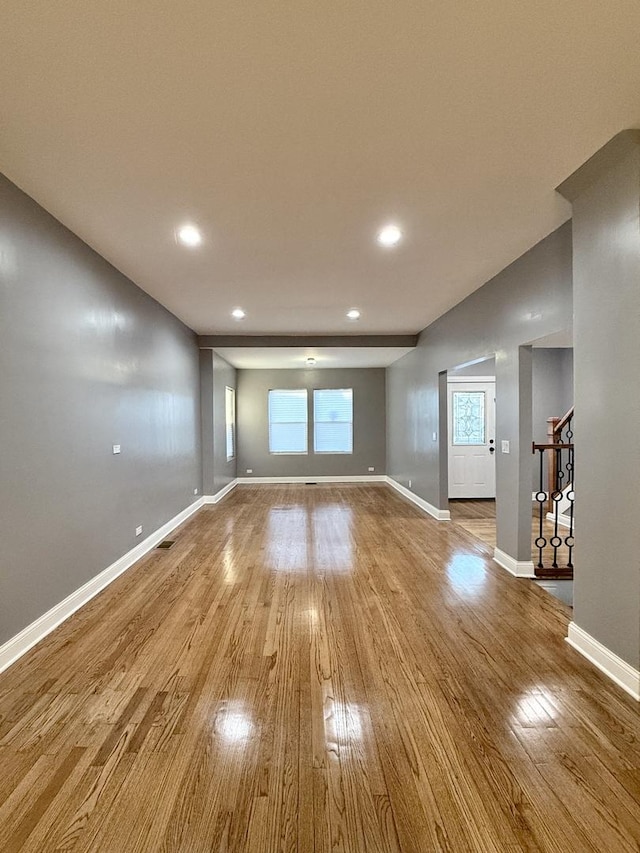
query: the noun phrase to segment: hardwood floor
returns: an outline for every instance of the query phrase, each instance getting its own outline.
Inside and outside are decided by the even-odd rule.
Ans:
[[[457,524],[473,536],[479,539],[492,549],[496,547],[496,505],[495,500],[487,499],[469,499],[461,500],[449,500],[449,508],[452,521]]]
[[[246,851],[355,851],[452,852],[503,851],[638,851],[640,847],[640,711],[638,705],[564,643],[570,610],[528,581],[514,579],[489,559],[486,547],[454,524],[435,522],[385,486],[313,486],[239,486],[221,504],[204,508],[171,537],[177,541],[169,551],[155,550],[0,677],[0,849],[4,851],[98,851],[102,853]]]
[[[483,520],[492,521],[495,525],[496,513],[496,503],[495,499],[450,499],[449,503],[449,507],[452,520],[456,521],[463,520]]]
[[[493,550],[496,546],[496,509],[495,500],[487,499],[458,499],[448,501],[452,520],[473,536],[481,540]],[[532,560],[535,567],[539,562],[539,551],[535,545],[535,541],[539,534],[539,517],[537,504],[532,504]],[[557,562],[560,567],[566,566],[569,560],[569,550],[563,543],[557,550]],[[550,569],[553,565],[554,551],[550,544],[543,548],[543,564]],[[544,537],[550,542],[555,533],[554,523],[545,519],[543,523]],[[567,536],[569,532],[567,528],[559,526],[559,534],[562,539]]]

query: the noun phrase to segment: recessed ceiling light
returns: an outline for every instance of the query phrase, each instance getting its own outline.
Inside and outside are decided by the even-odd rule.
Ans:
[[[351,320],[356,320],[360,318],[360,311],[355,308],[351,308],[347,313],[347,318]]]
[[[315,366],[317,360],[313,357],[308,357],[306,360],[307,366],[311,367]]]
[[[200,230],[195,225],[189,224],[185,224],[179,228],[177,235],[180,242],[184,245],[190,247],[196,247],[200,245],[202,241],[202,236]]]
[[[233,309],[231,313],[234,318],[238,320],[241,320],[245,318],[246,314],[246,313],[243,309],[238,307],[238,308]]]
[[[398,226],[393,224],[389,224],[381,229],[378,233],[377,238],[378,243],[382,246],[388,248],[395,246],[402,240],[402,232]]]

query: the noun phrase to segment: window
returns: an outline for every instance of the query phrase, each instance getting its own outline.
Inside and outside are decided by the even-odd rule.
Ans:
[[[453,391],[453,437],[452,444],[462,446],[485,445],[485,392]]]
[[[307,436],[308,421],[307,400],[307,390],[270,390],[268,394],[269,440],[269,453],[294,454],[306,454],[308,441]]]
[[[226,439],[226,453],[227,461],[232,460],[235,456],[236,423],[235,402],[235,389],[227,386],[225,389],[225,417]]]
[[[353,453],[353,389],[323,389],[314,391],[314,452],[319,453]]]

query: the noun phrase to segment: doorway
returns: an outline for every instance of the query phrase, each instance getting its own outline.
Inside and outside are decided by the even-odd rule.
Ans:
[[[448,444],[448,493],[450,499],[494,499],[496,492],[495,457],[495,402],[496,396],[495,375],[472,376],[452,371],[447,378]]]

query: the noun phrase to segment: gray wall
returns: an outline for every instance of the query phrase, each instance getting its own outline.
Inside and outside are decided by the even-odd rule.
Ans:
[[[193,333],[0,175],[0,540],[2,547],[0,578],[0,643],[8,639],[137,544],[134,527],[143,524],[145,537],[197,499],[193,489],[201,489],[198,351]],[[121,455],[112,455],[112,444],[121,444]]]
[[[237,375],[238,457],[238,476],[327,476],[367,474],[370,466],[375,467],[375,474],[385,474],[385,369],[374,369],[239,370]],[[354,412],[354,430],[353,455],[313,454],[313,420],[309,411],[309,454],[304,456],[270,455],[268,447],[268,420],[267,403],[269,389],[289,389],[306,388],[311,398],[313,389],[330,388],[353,388]],[[246,468],[253,468],[253,475],[246,474]]]
[[[468,366],[451,370],[447,372],[453,376],[478,376],[495,377],[495,358],[492,357]]]
[[[547,418],[564,416],[574,403],[573,380],[573,350],[569,348],[533,348],[533,359],[532,387],[533,395],[532,411],[533,427],[533,439],[538,443],[545,443],[547,434]]]
[[[226,449],[226,413],[225,392],[226,386],[236,389],[236,370],[215,352],[209,349],[201,349],[200,354],[200,383],[202,426],[202,471],[203,491],[204,495],[214,495],[226,486],[236,477],[237,447],[235,459],[227,460]]]
[[[537,443],[547,443],[547,418],[564,416],[574,403],[573,378],[573,350],[569,348],[534,348],[532,352],[532,414],[533,440]],[[532,490],[537,490],[539,486],[539,459],[532,455]],[[544,484],[545,490],[547,486],[545,476]]]
[[[530,560],[531,462],[526,453],[520,458],[520,446],[526,450],[531,441],[531,348],[522,345],[550,333],[569,328],[572,316],[572,257],[571,224],[567,223],[520,258],[421,333],[417,348],[387,369],[387,466],[389,475],[407,487],[411,477],[413,491],[434,506],[447,509],[447,488],[445,459],[446,437],[440,402],[439,373],[477,358],[495,355],[497,409],[496,439],[498,449],[503,438],[510,441],[510,454],[496,453],[498,546],[517,560]],[[440,454],[440,440],[432,441],[433,431],[443,438],[443,454]]]
[[[576,577],[574,587],[574,622],[638,670],[640,666],[640,498],[640,442],[637,435],[640,418],[640,398],[638,372],[640,367],[640,131],[619,134],[572,178],[566,196],[573,201],[574,243],[574,292],[575,318],[574,327],[576,428]]]

